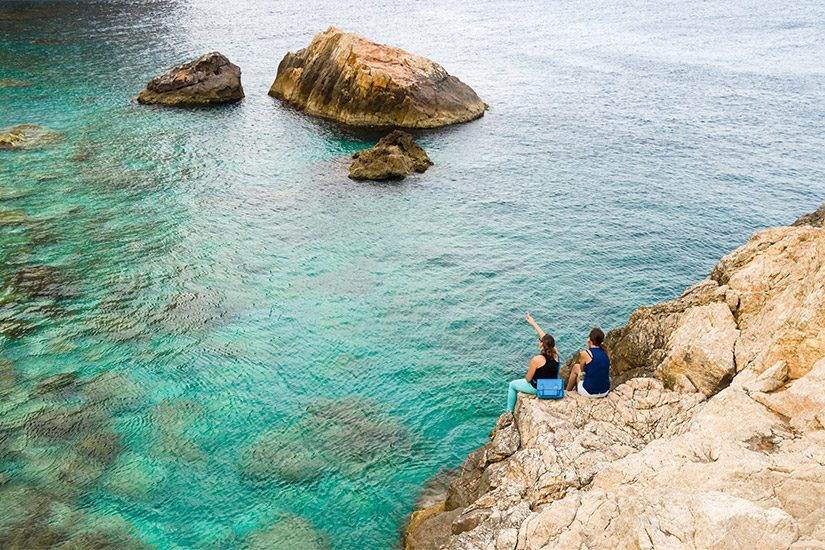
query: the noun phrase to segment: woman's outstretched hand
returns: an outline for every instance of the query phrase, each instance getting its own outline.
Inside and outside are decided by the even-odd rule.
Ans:
[[[544,332],[537,324],[534,320],[532,316],[528,313],[525,318],[530,325],[535,329],[539,336],[539,339],[543,337],[545,333]]]

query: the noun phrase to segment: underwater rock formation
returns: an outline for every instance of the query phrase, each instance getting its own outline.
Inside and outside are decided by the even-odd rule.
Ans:
[[[285,101],[310,114],[351,126],[375,127],[430,128],[469,121],[483,116],[486,106],[471,88],[447,72],[442,66],[427,59],[390,46],[378,44],[360,36],[331,27],[315,36],[309,46],[294,53],[287,53],[279,65],[276,78],[268,94]]]
[[[246,477],[257,481],[265,481],[276,478],[293,483],[314,481],[326,472],[336,471],[355,478],[374,462],[408,456],[414,443],[413,434],[399,421],[372,402],[353,398],[339,400],[317,399],[310,404],[305,414],[293,424],[264,432],[252,440],[244,451],[240,461],[242,470]],[[315,442],[312,446],[305,445],[307,440]]]
[[[226,103],[237,101],[244,97],[241,81],[241,69],[218,52],[211,52],[187,63],[171,67],[151,80],[136,98],[139,103],[186,107]]]
[[[418,145],[410,134],[399,130],[395,130],[379,140],[373,148],[355,152],[352,156],[353,160],[349,170],[349,177],[358,180],[381,180],[402,178],[413,172],[423,172],[433,164],[423,148]]]
[[[27,150],[40,148],[61,138],[60,133],[45,127],[33,124],[21,124],[6,130],[0,130],[0,151],[7,150]]]
[[[278,518],[268,526],[254,530],[246,535],[244,547],[250,550],[296,549],[307,550],[322,550],[330,547],[328,538],[324,533],[319,531],[307,520],[297,515],[289,514]]]
[[[820,513],[825,503],[825,301],[825,235],[820,216],[809,215],[793,226],[760,231],[745,245],[722,259],[709,277],[673,301],[636,311],[624,328],[611,333],[609,343],[620,383],[605,399],[593,400],[571,393],[560,401],[541,401],[521,393],[515,412],[502,415],[488,443],[471,454],[448,489],[445,501],[413,514],[406,535],[406,548],[722,548],[817,548],[825,545],[825,524]]]
[[[0,473],[0,548],[18,549],[55,548],[67,549],[86,548],[144,548],[134,536],[128,522],[116,514],[100,514],[89,511],[79,501],[81,496],[95,490],[101,482],[111,483],[113,465],[119,462],[124,445],[115,428],[124,400],[128,402],[135,384],[123,373],[105,372],[88,379],[70,371],[33,379],[17,375],[10,361],[0,360],[0,456],[4,467]]]

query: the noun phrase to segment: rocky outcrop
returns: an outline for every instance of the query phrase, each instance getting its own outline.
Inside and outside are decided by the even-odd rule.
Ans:
[[[240,68],[232,63],[224,56],[217,52],[211,52],[191,62],[171,67],[151,80],[135,99],[141,104],[159,104],[173,106],[197,106],[235,102],[243,98],[244,94],[240,79],[241,75]]]
[[[746,369],[763,372],[781,359],[786,360],[791,376],[797,379],[811,368],[810,359],[825,356],[825,242],[822,225],[825,207],[802,218],[792,226],[765,230],[754,235],[748,243],[722,259],[707,279],[690,288],[676,300],[638,309],[631,316],[626,327],[609,332],[607,340],[615,376],[620,380],[639,375],[654,375],[670,386],[712,395],[728,385],[733,376]]]
[[[483,116],[486,106],[473,90],[438,64],[400,49],[372,42],[360,36],[331,27],[315,36],[309,46],[294,53],[287,53],[279,65],[276,78],[268,93],[311,114],[351,126],[374,127],[430,128],[473,120]]]
[[[0,151],[7,150],[27,150],[40,148],[62,138],[59,133],[45,127],[33,124],[21,124],[5,130],[0,131]]]
[[[403,178],[412,172],[422,173],[433,164],[425,151],[415,142],[410,134],[399,130],[396,130],[382,138],[372,149],[367,149],[355,152],[352,156],[353,160],[349,170],[349,177],[358,180],[382,180]]]
[[[624,328],[611,332],[609,344],[619,378],[627,379],[603,400],[589,400],[573,394],[556,403],[521,395],[515,414],[502,415],[489,443],[470,455],[449,488],[444,502],[414,514],[406,537],[407,548],[795,548],[825,547],[825,524],[820,513],[825,502],[825,326],[825,230],[813,214],[794,226],[761,231],[742,247],[722,259],[708,279],[688,289],[679,299],[636,311]]]

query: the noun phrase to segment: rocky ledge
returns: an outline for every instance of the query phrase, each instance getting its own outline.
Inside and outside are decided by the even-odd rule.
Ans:
[[[332,27],[315,36],[309,46],[294,53],[288,52],[279,65],[276,78],[268,93],[311,114],[351,126],[372,127],[431,128],[469,121],[483,116],[486,106],[471,88],[447,72],[442,66],[427,59],[390,46],[378,44],[360,36]]]
[[[425,151],[413,140],[413,136],[400,130],[395,130],[383,138],[371,149],[367,149],[355,152],[352,156],[353,160],[349,170],[349,177],[358,180],[375,180],[398,179],[403,178],[412,172],[422,173],[433,164]]]
[[[224,56],[217,52],[211,52],[188,63],[173,66],[151,80],[135,99],[141,104],[159,104],[173,106],[198,106],[233,102],[241,99],[245,96],[240,81],[241,72],[239,67],[233,64]]]
[[[825,542],[825,368],[825,207],[790,226],[757,232],[748,243],[722,259],[707,279],[688,289],[679,299],[635,311],[626,327],[611,332],[608,342],[619,386],[604,400],[590,400],[573,394],[555,403],[521,395],[515,413],[502,415],[487,444],[470,455],[450,485],[444,503],[413,513],[406,535],[406,548],[794,548],[823,548]]]

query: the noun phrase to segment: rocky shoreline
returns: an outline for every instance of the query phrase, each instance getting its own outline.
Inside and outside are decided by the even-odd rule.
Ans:
[[[723,258],[705,280],[687,289],[678,299],[635,311],[625,327],[610,332],[607,343],[613,361],[614,391],[604,400],[590,400],[573,394],[556,403],[521,394],[515,413],[502,414],[486,445],[471,453],[449,486],[444,501],[413,513],[405,538],[406,549],[535,548],[823,548],[825,540],[825,402],[825,205],[789,226],[759,231],[748,243]]]

